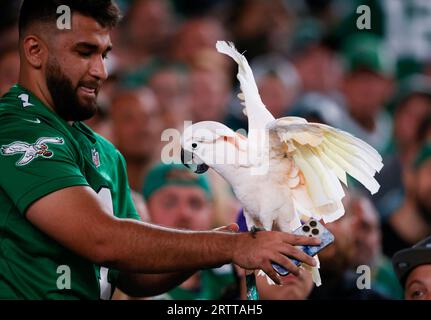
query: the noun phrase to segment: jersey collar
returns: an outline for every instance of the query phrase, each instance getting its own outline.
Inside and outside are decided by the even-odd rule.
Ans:
[[[54,118],[59,121],[64,125],[68,127],[72,127],[86,135],[94,144],[96,141],[96,137],[93,131],[87,126],[83,123],[78,121],[74,122],[71,124],[63,119],[56,113],[47,106],[36,96],[29,90],[19,84],[15,84],[4,97],[17,100],[17,103],[14,103],[16,106],[49,118]]]

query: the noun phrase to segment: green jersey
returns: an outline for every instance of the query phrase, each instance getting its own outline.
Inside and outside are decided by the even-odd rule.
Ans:
[[[0,99],[0,290],[0,299],[109,299],[114,289],[119,272],[101,267],[67,249],[39,230],[26,219],[26,211],[32,203],[48,194],[67,187],[76,186],[89,186],[98,194],[112,214],[119,218],[140,219],[133,205],[128,184],[124,158],[113,145],[80,122],[69,124],[52,111],[30,92],[19,85],[14,85],[9,92]]]

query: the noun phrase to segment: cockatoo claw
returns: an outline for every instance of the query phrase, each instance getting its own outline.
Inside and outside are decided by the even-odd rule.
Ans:
[[[256,237],[256,233],[260,231],[264,231],[267,230],[263,227],[261,227],[253,225],[250,229],[250,231],[252,235],[253,239],[254,238]]]

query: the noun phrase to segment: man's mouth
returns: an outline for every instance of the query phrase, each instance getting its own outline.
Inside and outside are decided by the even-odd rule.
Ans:
[[[99,86],[95,84],[81,84],[83,85],[79,85],[78,88],[84,95],[94,98],[97,96],[99,90]]]

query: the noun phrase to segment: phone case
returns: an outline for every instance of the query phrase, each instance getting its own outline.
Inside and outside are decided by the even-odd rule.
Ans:
[[[317,237],[321,239],[321,244],[317,246],[296,246],[308,255],[313,256],[318,253],[333,242],[335,238],[333,234],[321,224],[321,223],[314,219],[311,219],[293,232],[293,234],[299,235],[303,235],[311,237]],[[285,276],[289,274],[289,271],[284,268],[276,263],[271,263],[275,271],[282,276]],[[294,258],[290,258],[293,263],[298,266],[302,263]]]

